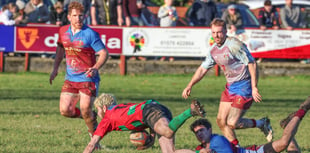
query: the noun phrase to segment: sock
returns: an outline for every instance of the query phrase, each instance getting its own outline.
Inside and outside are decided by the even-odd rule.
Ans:
[[[182,127],[182,125],[185,121],[191,117],[192,117],[191,113],[191,109],[188,109],[184,111],[184,112],[177,116],[172,119],[169,124],[169,128],[173,131],[176,132],[181,125]]]
[[[300,118],[300,120],[305,116],[306,112],[305,110],[301,109],[299,109],[295,114],[294,116],[296,116]]]
[[[83,118],[81,116],[81,112],[79,108],[76,107],[75,109],[75,113],[73,117],[76,118]]]
[[[234,139],[234,140],[230,142],[232,144],[236,146],[240,143],[239,142],[237,139]]]
[[[262,124],[260,122],[262,121],[259,120],[251,119],[253,123],[253,127],[258,127],[258,125]]]

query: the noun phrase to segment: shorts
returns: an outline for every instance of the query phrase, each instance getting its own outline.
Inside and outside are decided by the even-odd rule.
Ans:
[[[274,142],[270,142],[264,145],[258,145],[260,146],[255,145],[245,148],[241,148],[241,150],[239,150],[240,152],[249,153],[277,153],[272,146],[272,143]]]
[[[157,104],[153,103],[151,104],[147,104],[145,105],[142,113],[143,115],[143,122],[149,127],[154,130],[154,126],[157,121],[161,118],[167,118],[170,122],[172,119],[172,115],[169,109],[166,107],[160,104]]]
[[[96,97],[97,92],[96,83],[94,82],[74,82],[67,80],[66,79],[62,88],[61,92],[66,92],[78,94],[80,92],[81,92],[89,96]]]
[[[222,92],[221,98],[220,102],[232,102],[232,105],[230,106],[237,108],[244,110],[245,110],[249,109],[252,104],[253,100],[253,98],[252,97],[248,97],[237,95],[233,94],[235,95],[229,94],[229,92],[227,88]]]

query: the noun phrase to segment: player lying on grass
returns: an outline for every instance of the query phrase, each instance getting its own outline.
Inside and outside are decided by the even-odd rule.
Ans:
[[[129,131],[127,130],[136,131],[141,131],[147,128],[149,128],[157,134],[158,134],[159,138],[158,137],[159,144],[163,153],[183,152],[187,152],[192,151],[184,149],[176,151],[174,145],[174,134],[183,123],[188,119],[193,116],[198,116],[204,117],[206,113],[200,104],[197,100],[193,100],[190,108],[186,110],[182,113],[174,118],[172,118],[172,115],[169,109],[155,100],[148,100],[141,103],[136,103],[116,104],[116,100],[114,96],[110,94],[103,93],[95,100],[94,104],[98,111],[98,116],[102,119],[97,128],[91,140],[86,148],[85,147],[84,153],[92,152],[95,148],[95,144],[99,142],[108,132],[115,131]],[[144,146],[136,148],[140,150],[148,148],[154,144],[155,134],[151,132],[152,141]]]
[[[300,151],[296,141],[294,137],[297,131],[299,124],[306,113],[310,108],[310,96],[307,100],[302,103],[297,111],[290,114],[287,118],[283,119],[280,123],[281,127],[284,128],[283,134],[281,138],[273,142],[268,143],[263,145],[254,145],[250,147],[244,148],[237,148],[230,144],[227,139],[223,136],[215,134],[212,134],[212,130],[211,123],[206,119],[199,119],[192,123],[190,127],[195,134],[198,140],[201,144],[196,148],[196,152],[205,153],[214,153],[212,152],[221,153],[277,153],[283,151],[287,149],[288,153],[299,153]]]

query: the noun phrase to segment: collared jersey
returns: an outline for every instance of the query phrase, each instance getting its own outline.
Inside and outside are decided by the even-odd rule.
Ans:
[[[89,26],[84,25],[81,30],[73,35],[70,24],[60,28],[59,33],[58,45],[62,45],[64,47],[66,55],[66,80],[77,82],[97,82],[100,80],[99,75],[89,78],[84,73],[96,63],[96,58],[95,53],[105,48],[105,46],[101,40],[97,32],[88,27]]]
[[[210,143],[210,148],[212,151],[212,153],[233,153],[233,149],[232,149],[230,144],[229,142],[224,136],[216,134],[212,134],[211,136]],[[201,145],[197,146],[195,150],[198,150],[196,151],[203,149],[201,148],[205,148],[204,147],[202,143]]]
[[[114,105],[110,106],[106,112],[103,118],[99,124],[94,134],[95,135],[101,136],[102,139],[108,132],[115,131],[126,131],[133,130],[140,131],[147,128],[147,126],[143,121],[143,109],[145,105],[154,102],[158,103],[159,102],[153,100],[149,100],[141,103],[129,103]]]

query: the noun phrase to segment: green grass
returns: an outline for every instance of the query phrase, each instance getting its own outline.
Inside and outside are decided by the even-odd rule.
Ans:
[[[0,152],[27,152],[31,153],[52,152],[58,153],[65,152],[82,152],[89,140],[87,129],[83,120],[65,118],[59,114],[59,96],[63,82],[64,74],[59,74],[53,85],[49,85],[49,75],[40,73],[20,73],[14,74],[4,73],[0,73]],[[181,98],[181,94],[191,77],[191,75],[140,75],[132,76],[102,75],[101,78],[100,92],[114,93],[120,102],[140,102],[152,98],[156,99],[165,105],[169,107],[174,115],[178,114],[189,107],[190,100],[185,100]],[[269,116],[275,131],[275,139],[281,138],[282,130],[279,125],[279,121],[289,113],[295,110],[298,106],[310,93],[310,76],[296,76],[294,77],[271,77],[261,78],[259,84],[259,88],[263,98],[263,102],[253,104],[250,110],[247,112],[246,117],[258,119],[264,116]],[[208,76],[193,88],[192,94],[192,98],[197,98],[206,106],[207,112],[207,116],[213,124],[213,132],[221,134],[221,133],[215,122],[220,96],[225,84],[225,77],[220,77]],[[101,143],[106,149],[99,152],[114,152],[121,153],[146,152],[159,153],[160,149],[157,141],[151,149],[143,151],[136,151],[129,141],[129,132],[113,132],[104,137]],[[191,118],[180,128],[176,135],[176,149],[184,148],[193,149],[197,146],[198,142],[190,131],[188,126],[196,118]],[[248,129],[244,130],[238,130],[237,133],[241,145],[245,146],[253,144],[261,144],[266,143],[264,136],[258,129]],[[310,134],[307,129],[310,129],[310,116],[307,114],[300,126],[296,138],[303,152],[310,152]]]

